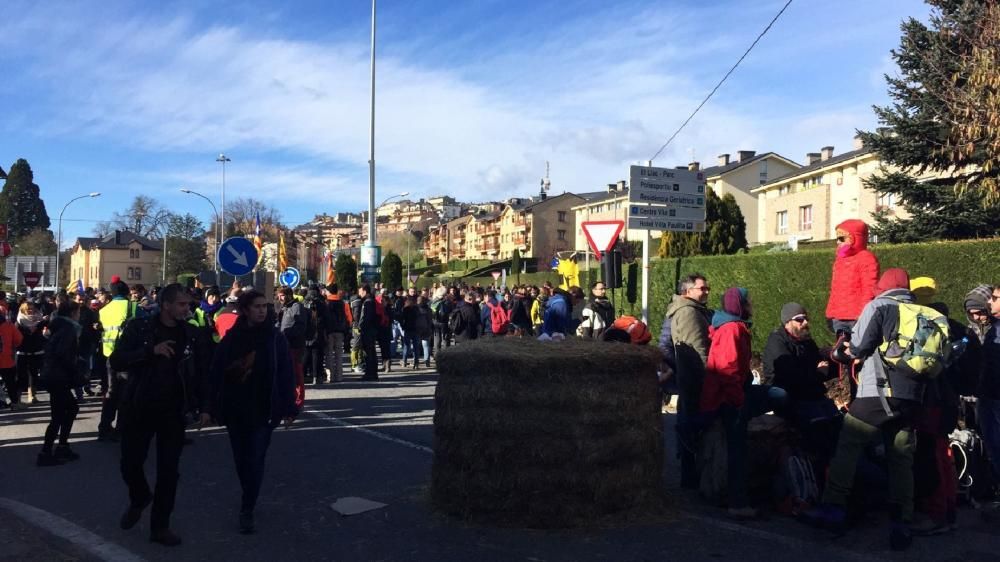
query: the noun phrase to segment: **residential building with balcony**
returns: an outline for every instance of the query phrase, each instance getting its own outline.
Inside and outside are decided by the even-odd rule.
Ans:
[[[721,198],[727,194],[732,194],[744,217],[747,231],[747,242],[754,245],[758,238],[758,196],[753,192],[775,178],[787,175],[802,167],[799,164],[774,152],[769,152],[758,155],[753,150],[739,150],[736,160],[730,160],[730,154],[719,155],[715,166],[701,168],[698,162],[689,163],[689,169],[702,171],[707,185]]]
[[[880,195],[864,186],[865,181],[883,169],[883,163],[876,153],[862,145],[860,139],[856,138],[854,148],[850,151],[835,156],[833,146],[823,147],[819,153],[807,153],[807,165],[795,171],[774,179],[754,190],[758,203],[757,243],[787,242],[793,237],[798,240],[830,240],[836,237],[836,225],[848,219],[860,219],[871,223],[876,212],[883,209],[896,216],[905,216],[894,195]],[[935,178],[934,173],[928,172],[917,180]]]
[[[596,193],[582,194],[564,193],[550,197],[543,193],[537,198],[530,200],[514,200],[499,215],[499,248],[497,259],[510,259],[515,249],[519,250],[523,260],[536,260],[538,268],[545,268],[556,253],[573,250],[576,243],[576,229],[574,207],[587,201],[587,197],[598,196]]]
[[[591,252],[588,242],[580,224],[589,221],[605,221],[620,220],[627,223],[628,215],[628,189],[626,181],[622,180],[616,183],[608,184],[606,191],[588,194],[584,194],[585,201],[575,204],[570,210],[573,215],[574,241],[573,249],[579,253]],[[645,230],[630,230],[626,229],[621,232],[624,239],[640,239]],[[652,237],[659,237],[661,233],[653,230]]]

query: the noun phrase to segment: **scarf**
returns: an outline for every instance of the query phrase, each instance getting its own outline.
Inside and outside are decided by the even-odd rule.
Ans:
[[[42,315],[36,311],[34,314],[28,315],[19,312],[17,318],[17,323],[21,326],[31,329],[36,328],[43,319]]]
[[[208,304],[207,300],[202,300],[199,307],[206,315],[210,317],[223,307],[223,303],[221,299],[213,305]]]

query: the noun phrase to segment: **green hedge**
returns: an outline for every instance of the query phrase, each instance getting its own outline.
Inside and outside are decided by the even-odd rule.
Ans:
[[[741,286],[748,288],[754,309],[753,352],[761,352],[769,333],[779,325],[780,308],[785,302],[796,301],[805,306],[811,316],[814,336],[821,344],[832,342],[832,335],[826,327],[825,312],[834,257],[833,249],[765,254],[743,254],[728,256],[711,256],[656,260],[651,264],[650,281],[650,329],[658,335],[665,311],[680,276],[695,272],[704,273],[712,290],[708,305],[717,309],[726,287]],[[881,270],[899,266],[906,269],[911,277],[930,276],[936,280],[938,291],[937,299],[947,304],[954,319],[965,322],[963,303],[964,295],[977,284],[1000,282],[1000,239],[893,245],[876,245],[871,249],[879,259]]]

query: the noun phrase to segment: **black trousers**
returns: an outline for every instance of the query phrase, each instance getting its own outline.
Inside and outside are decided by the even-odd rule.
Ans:
[[[50,397],[50,408],[51,418],[44,435],[43,452],[50,452],[57,436],[61,446],[66,445],[74,422],[79,411],[79,407],[77,401],[69,387],[62,385],[50,385],[49,391]]]
[[[128,488],[130,503],[134,506],[144,505],[152,495],[151,530],[169,529],[169,518],[174,508],[177,485],[179,476],[178,467],[184,439],[183,417],[175,413],[147,411],[125,411],[119,420],[121,435],[121,474]],[[156,477],[155,490],[151,493],[144,472],[144,466],[153,437],[156,437]]]
[[[306,346],[305,348],[304,371],[307,376],[311,376],[317,381],[325,379],[324,363],[325,345],[320,342],[325,342],[325,335],[323,335],[321,340],[317,339],[317,344]]]
[[[434,326],[433,331],[433,354],[436,359],[439,352],[445,348],[449,347],[451,344],[451,333],[446,325],[442,325],[440,326]]]
[[[366,378],[378,378],[379,363],[376,348],[376,340],[382,341],[374,335],[363,335],[361,339],[361,343],[364,354],[364,369]]]
[[[6,389],[7,393],[12,404],[18,404],[20,401],[20,396],[21,390],[19,385],[16,367],[13,367],[5,369],[0,369],[0,376]]]
[[[269,425],[250,426],[233,424],[227,427],[235,465],[242,490],[241,505],[241,512],[246,513],[253,512],[261,488],[266,455],[269,446],[273,428]]]
[[[391,327],[379,327],[377,333],[377,343],[381,353],[382,362],[391,363],[392,357],[391,351],[392,331]],[[374,353],[374,344],[371,349]]]
[[[38,388],[38,380],[40,371],[43,361],[43,355],[28,355],[18,354],[16,365],[18,384],[20,390],[23,391],[31,387],[37,392]]]
[[[104,432],[111,431],[113,423],[118,415],[123,392],[127,382],[121,375],[113,371],[108,366],[107,370],[110,388],[102,404],[102,410],[98,427],[99,431]]]

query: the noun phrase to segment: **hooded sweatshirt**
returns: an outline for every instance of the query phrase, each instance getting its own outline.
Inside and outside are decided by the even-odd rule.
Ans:
[[[879,274],[879,264],[877,258],[867,249],[868,227],[862,220],[852,219],[841,223],[836,227],[852,234],[852,244],[844,248],[839,248],[833,266],[830,293],[825,315],[829,319],[857,321],[863,307],[879,293],[876,287]]]

